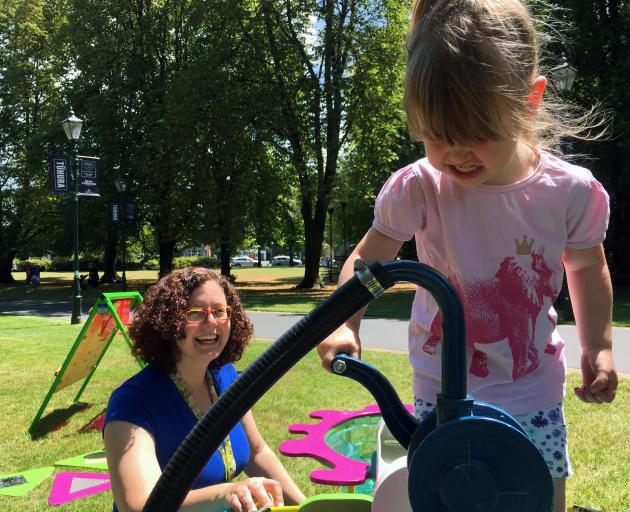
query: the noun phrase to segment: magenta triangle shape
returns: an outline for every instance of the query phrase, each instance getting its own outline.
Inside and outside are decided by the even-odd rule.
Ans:
[[[52,487],[48,502],[51,505],[60,505],[78,499],[106,491],[112,488],[108,473],[103,473],[63,472],[56,475]]]

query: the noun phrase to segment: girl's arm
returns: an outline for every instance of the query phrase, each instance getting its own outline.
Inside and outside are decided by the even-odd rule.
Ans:
[[[395,259],[403,243],[384,234],[372,227],[368,231],[346,260],[339,275],[338,287],[354,276],[354,260],[359,258],[369,263],[377,261],[384,262]],[[338,353],[347,353],[355,357],[360,357],[360,344],[359,331],[360,323],[364,313],[364,307],[316,347],[322,362],[322,366],[329,371],[332,360]]]
[[[269,447],[264,440],[258,429],[251,411],[244,415],[241,423],[247,436],[250,447],[250,458],[245,470],[249,477],[260,476],[275,480],[281,485],[284,496],[284,501],[289,504],[299,504],[304,501],[305,497],[275,454]]]
[[[569,290],[582,350],[582,368],[583,386],[574,390],[577,396],[585,402],[598,403],[611,402],[615,397],[618,381],[612,353],[612,286],[602,244],[596,247],[585,249],[565,249],[563,256]]]
[[[161,470],[155,454],[155,441],[149,432],[138,426],[124,421],[112,421],[106,425],[104,433],[105,448],[115,504],[120,512],[130,512],[141,511],[161,474]],[[180,510],[190,511],[223,512],[230,507],[236,512],[251,512],[257,510],[255,501],[267,505],[275,505],[281,501],[282,491],[278,483],[264,478],[250,478],[242,481],[214,485],[190,491],[186,497]]]

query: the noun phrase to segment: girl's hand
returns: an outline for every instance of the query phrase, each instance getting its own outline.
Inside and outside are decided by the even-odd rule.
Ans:
[[[341,326],[327,338],[318,344],[317,349],[319,355],[322,361],[322,365],[325,370],[330,371],[333,358],[340,353],[345,353],[356,358],[360,358],[361,349],[359,337],[355,332],[344,324]]]
[[[271,479],[260,477],[254,477],[229,484],[225,494],[225,500],[228,506],[235,512],[256,512],[259,507],[284,506],[283,494],[281,485],[276,481]]]
[[[574,388],[575,394],[583,401],[589,403],[609,403],[613,401],[615,397],[618,384],[618,378],[613,359],[612,352],[610,349],[597,351],[582,352],[581,365],[583,383],[581,387]]]

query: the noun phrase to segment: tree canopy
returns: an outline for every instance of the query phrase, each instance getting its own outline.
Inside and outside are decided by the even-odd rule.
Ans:
[[[79,0],[6,0],[0,7],[0,282],[10,282],[13,258],[44,254],[71,255],[73,216],[69,197],[51,195],[47,169],[47,156],[70,151],[59,124],[71,108],[86,122],[77,152],[100,158],[100,198],[80,199],[80,247],[83,255],[102,258],[111,279],[121,239],[110,219],[109,203],[120,198],[113,184],[118,175],[128,179],[128,198],[137,204],[137,224],[129,227],[128,238],[159,259],[161,274],[170,271],[178,248],[208,243],[220,254],[222,271],[228,274],[230,256],[246,244],[283,247],[285,251],[304,254],[305,272],[300,287],[319,286],[319,262],[333,208],[333,240],[356,242],[371,222],[374,199],[389,173],[422,155],[422,147],[410,140],[401,106],[405,60],[405,43],[411,0]],[[612,214],[606,247],[615,279],[630,279],[626,258],[630,226],[629,175],[623,171],[630,152],[627,136],[630,100],[625,81],[629,75],[630,6],[624,0],[558,0],[554,3],[531,0],[533,7],[558,15],[574,39],[553,47],[548,59],[559,59],[563,50],[579,74],[569,98],[587,109],[598,101],[614,118],[610,137],[599,142],[573,142],[575,151],[593,156],[587,163],[611,194]]]

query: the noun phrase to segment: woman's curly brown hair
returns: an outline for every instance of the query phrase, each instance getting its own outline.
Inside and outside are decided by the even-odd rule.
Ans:
[[[219,284],[225,293],[227,304],[232,308],[230,333],[227,344],[217,359],[210,363],[210,368],[218,368],[229,362],[239,361],[245,348],[251,339],[253,331],[253,327],[244,310],[233,286],[224,276],[210,269],[199,267],[190,267],[173,272],[162,278],[147,291],[143,302],[135,311],[134,319],[128,331],[133,341],[133,353],[145,362],[167,373],[173,372],[180,353],[176,343],[185,337],[185,312],[189,306],[188,301],[193,291],[204,282],[213,281]]]

